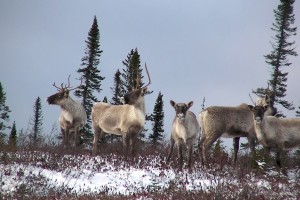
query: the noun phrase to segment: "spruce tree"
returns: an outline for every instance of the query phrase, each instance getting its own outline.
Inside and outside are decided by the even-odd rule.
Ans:
[[[100,71],[98,68],[99,63],[100,63],[99,59],[102,52],[100,49],[100,34],[99,30],[96,15],[95,17],[92,26],[88,34],[87,40],[85,41],[87,46],[85,50],[85,54],[81,61],[82,61],[81,67],[77,71],[83,79],[83,84],[73,93],[78,97],[82,97],[82,103],[86,111],[87,115],[87,122],[82,131],[84,135],[83,136],[85,140],[91,139],[93,135],[91,128],[91,110],[94,102],[97,102],[98,100],[93,93],[101,91],[101,81],[104,80],[104,77],[100,76]]]
[[[119,105],[123,104],[120,99],[121,96],[122,98],[125,94],[124,95],[125,90],[123,86],[125,85],[123,83],[122,85],[121,73],[118,69],[114,76],[114,86],[110,88],[112,92],[113,96],[111,102],[111,104],[115,105]]]
[[[275,22],[272,27],[271,30],[275,32],[275,42],[271,44],[273,49],[271,53],[265,56],[266,61],[265,62],[271,66],[271,77],[268,81],[268,83],[271,87],[271,92],[265,88],[258,88],[254,93],[261,96],[269,95],[270,99],[269,105],[273,108],[275,103],[281,105],[285,108],[289,110],[293,110],[294,108],[293,104],[283,99],[286,95],[286,86],[288,72],[284,71],[286,67],[291,65],[287,57],[288,56],[297,56],[297,54],[294,50],[294,46],[295,42],[287,41],[291,36],[295,36],[297,28],[292,26],[295,20],[293,12],[293,5],[296,0],[280,0],[280,4],[278,5],[277,10],[274,10],[275,18]],[[281,113],[278,113],[279,116],[285,116]]]
[[[134,89],[142,88],[145,83],[143,81],[144,76],[142,75],[143,73],[143,68],[141,67],[140,56],[138,52],[137,47],[136,49],[132,49],[125,60],[125,61],[122,62],[125,67],[122,72],[121,75],[121,89],[120,94],[125,94]],[[147,91],[146,94],[150,94],[153,92],[151,91]]]
[[[6,129],[10,128],[7,124],[9,120],[9,113],[11,112],[9,108],[6,104],[6,93],[4,91],[4,87],[3,89],[2,85],[0,81],[0,147],[2,147],[5,143],[6,132],[5,134]]]
[[[15,150],[17,146],[17,134],[16,125],[15,121],[14,121],[9,137],[9,139],[8,144],[11,149]]]
[[[140,56],[137,49],[132,49],[123,63],[123,65],[126,67],[123,69],[123,73],[121,74],[122,78],[122,84],[124,87],[123,91],[120,91],[120,93],[125,94],[133,89],[138,88],[140,88],[142,84],[141,79],[142,81],[142,71],[140,63]]]
[[[38,96],[34,104],[33,108],[34,116],[31,120],[32,129],[31,130],[30,138],[35,145],[41,138],[41,134],[43,122],[42,108],[40,96],[39,98]]]
[[[163,139],[163,135],[164,131],[163,126],[164,128],[164,113],[163,108],[164,104],[163,99],[163,95],[159,92],[154,108],[153,114],[150,117],[151,121],[153,122],[152,125],[152,134],[149,135],[149,139],[151,140],[153,144],[155,144],[159,141],[162,141]]]

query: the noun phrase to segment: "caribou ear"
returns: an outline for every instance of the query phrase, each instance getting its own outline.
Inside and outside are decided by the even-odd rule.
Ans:
[[[266,111],[269,107],[269,105],[265,105],[264,108]]]
[[[64,92],[64,97],[69,97],[69,91],[68,90]]]
[[[267,95],[265,95],[264,99],[265,97],[265,101],[268,101],[269,100],[269,96]]]
[[[193,101],[190,101],[187,105],[188,109],[193,105]]]
[[[253,110],[254,107],[252,105],[249,105],[247,106],[251,109],[249,110]]]
[[[146,87],[142,89],[142,94],[144,95],[147,91],[147,87]]]
[[[175,108],[175,104],[177,104],[172,100],[170,100],[170,102],[171,106]]]

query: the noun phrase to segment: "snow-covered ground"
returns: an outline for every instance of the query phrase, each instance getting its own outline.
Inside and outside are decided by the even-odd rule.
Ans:
[[[194,191],[204,191],[209,192],[218,190],[222,187],[228,187],[241,192],[244,188],[238,185],[244,184],[262,193],[266,191],[272,195],[269,190],[274,190],[274,177],[279,177],[278,172],[272,172],[273,174],[259,177],[251,173],[242,178],[232,172],[233,168],[219,171],[215,169],[204,170],[199,167],[195,167],[191,170],[184,170],[180,172],[169,165],[165,163],[165,158],[158,156],[139,157],[126,161],[123,157],[112,154],[94,157],[87,155],[60,155],[34,151],[36,152],[18,153],[0,153],[1,160],[0,169],[0,177],[1,183],[0,192],[5,195],[10,195],[16,193],[21,187],[34,191],[36,195],[46,195],[50,191],[62,191],[78,195],[102,193],[108,195],[128,195],[153,192],[154,191],[162,192],[171,188],[175,190]],[[289,171],[289,176],[281,179],[282,181],[276,183],[278,188],[285,192],[291,199],[296,199],[299,192],[292,191],[294,187],[300,188],[295,171]],[[194,165],[198,166],[198,162]],[[14,162],[7,162],[8,160]]]

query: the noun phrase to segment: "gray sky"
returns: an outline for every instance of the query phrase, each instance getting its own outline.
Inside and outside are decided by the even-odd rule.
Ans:
[[[17,129],[27,128],[29,119],[33,114],[33,105],[38,96],[43,99],[42,109],[44,120],[44,133],[50,132],[52,125],[58,121],[60,110],[59,106],[49,106],[44,99],[57,91],[51,84],[65,82],[71,73],[71,85],[75,86],[79,84],[77,70],[80,66],[86,45],[85,41],[92,25],[94,16],[97,16],[100,33],[100,47],[102,51],[99,68],[102,76],[106,77],[102,84],[102,92],[95,95],[102,100],[104,96],[112,97],[110,88],[113,84],[113,76],[117,69],[123,68],[122,63],[131,49],[137,48],[140,55],[142,63],[146,62],[151,75],[152,83],[149,87],[154,93],[145,97],[147,112],[152,112],[159,90],[163,94],[165,117],[165,132],[169,135],[172,120],[175,114],[169,102],[171,99],[177,102],[187,102],[193,100],[194,104],[191,109],[197,116],[200,111],[203,97],[207,98],[204,106],[218,105],[223,106],[236,106],[243,102],[252,104],[248,94],[257,87],[266,86],[266,82],[270,77],[270,68],[265,62],[263,55],[270,53],[274,34],[270,29],[275,19],[273,11],[280,1],[266,1],[256,0],[246,1],[234,0],[228,1],[204,0],[182,1],[160,1],[156,0],[148,1],[133,0],[121,1],[92,1],[54,0],[50,1],[36,0],[19,1],[15,0],[1,0],[0,5],[0,66],[1,70],[0,79],[7,96],[7,104],[12,111],[10,115],[10,124],[16,121]],[[300,57],[288,57],[293,64],[287,69],[289,73],[286,100],[293,101],[297,108],[300,104],[299,82],[300,68]],[[298,35],[291,39],[296,41],[296,52],[300,53],[299,45],[300,3],[296,1],[294,7],[296,21],[294,25],[298,27]],[[283,111],[289,117],[295,117],[295,111],[289,112]]]

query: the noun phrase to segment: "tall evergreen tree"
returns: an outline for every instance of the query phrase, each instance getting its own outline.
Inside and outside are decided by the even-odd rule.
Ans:
[[[6,134],[5,131],[7,128],[11,128],[7,125],[7,123],[9,120],[9,113],[11,112],[9,108],[6,104],[6,93],[4,91],[4,87],[3,89],[2,85],[0,81],[0,147],[4,145],[5,141]]]
[[[10,148],[15,149],[16,149],[17,145],[17,134],[16,125],[15,121],[14,121],[11,131],[10,136],[9,134],[9,139],[8,143]]]
[[[164,131],[163,126],[164,128],[164,113],[163,108],[164,104],[163,99],[163,95],[159,92],[154,108],[153,114],[150,117],[151,121],[153,122],[152,125],[152,134],[149,135],[149,138],[152,142],[154,144],[158,142],[163,140],[163,135]]]
[[[113,96],[111,102],[111,104],[116,105],[121,105],[122,103],[120,99],[120,97],[124,96],[125,95],[124,92],[125,90],[123,86],[125,85],[123,83],[122,85],[121,73],[118,69],[114,76],[114,86],[110,88],[112,90]]]
[[[127,56],[127,60],[126,58],[124,62],[123,60],[123,65],[126,67],[123,69],[123,73],[121,74],[123,82],[122,80],[122,83],[125,91],[119,91],[124,94],[125,94],[129,91],[135,88],[140,88],[143,83],[141,82],[143,77],[142,75],[142,71],[140,63],[140,56],[137,49],[132,49],[130,53]],[[136,78],[139,77],[141,78]]]
[[[73,93],[78,97],[82,97],[82,103],[87,113],[87,122],[82,131],[84,135],[83,134],[84,139],[89,139],[93,136],[91,128],[91,110],[94,102],[96,102],[99,100],[93,95],[94,91],[101,92],[101,81],[104,80],[104,77],[100,76],[100,71],[98,68],[99,63],[100,63],[99,59],[102,52],[100,49],[100,34],[99,30],[96,15],[95,17],[92,26],[88,34],[87,40],[85,41],[87,46],[85,50],[85,55],[82,59],[82,65],[81,63],[82,68],[79,68],[77,72],[78,72],[83,79],[83,84]]]
[[[136,88],[141,88],[145,84],[143,81],[144,76],[142,75],[143,73],[143,68],[141,67],[140,56],[138,52],[137,47],[136,49],[132,49],[130,53],[127,55],[127,59],[126,60],[122,62],[125,67],[122,72],[121,75],[121,89],[120,94],[125,94],[129,91]],[[147,91],[146,95],[147,94],[150,94],[154,91]]]
[[[31,120],[31,124],[32,126],[30,138],[33,142],[33,143],[37,143],[41,138],[41,134],[43,122],[42,109],[41,100],[38,96],[33,107],[34,116]]]
[[[264,95],[268,94],[270,97],[270,106],[273,107],[275,103],[281,105],[285,108],[289,110],[293,110],[294,108],[293,104],[283,99],[286,95],[286,86],[288,72],[284,72],[283,68],[292,65],[287,58],[287,56],[297,56],[297,54],[294,50],[294,46],[295,42],[288,41],[288,38],[296,35],[297,27],[292,27],[295,20],[293,12],[293,5],[296,0],[280,0],[280,4],[278,5],[277,10],[274,10],[275,18],[275,22],[271,28],[276,34],[274,39],[275,41],[272,45],[273,49],[270,54],[265,56],[266,62],[267,64],[271,65],[271,77],[267,84],[271,86],[271,92],[265,88],[259,88],[253,92],[259,95]],[[282,112],[277,114],[283,116]]]

